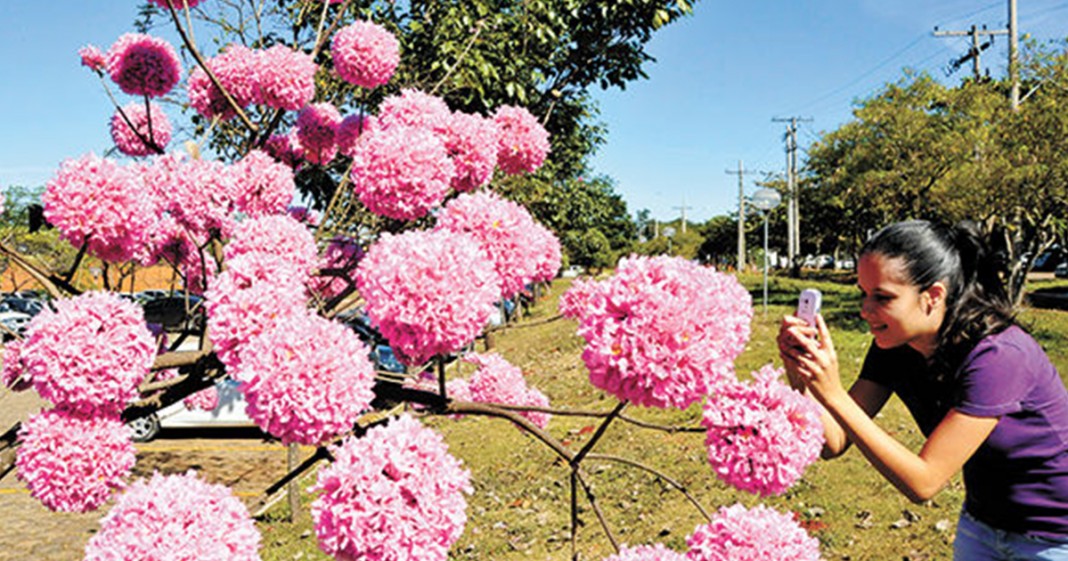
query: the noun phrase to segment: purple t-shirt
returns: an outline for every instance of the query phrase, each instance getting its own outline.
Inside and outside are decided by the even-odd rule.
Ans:
[[[1019,327],[1013,326],[1000,333],[986,337],[967,356],[954,383],[943,385],[934,381],[922,356],[907,346],[884,350],[872,344],[859,377],[886,387],[898,395],[912,414],[923,433],[928,436],[951,408],[972,416],[1000,418],[992,433],[963,468],[966,491],[965,508],[974,517],[994,527],[1008,531],[1062,539],[1068,535],[1068,393],[1055,368],[1037,342]]]

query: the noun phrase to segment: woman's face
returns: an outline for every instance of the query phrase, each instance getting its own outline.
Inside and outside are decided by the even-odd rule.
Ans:
[[[932,295],[932,288],[921,292],[918,287],[908,281],[903,262],[900,258],[887,258],[877,252],[863,255],[858,262],[858,284],[862,294],[861,317],[868,323],[877,346],[886,349],[908,345],[929,358],[936,348],[938,331],[944,316],[944,304],[939,306],[937,297]]]

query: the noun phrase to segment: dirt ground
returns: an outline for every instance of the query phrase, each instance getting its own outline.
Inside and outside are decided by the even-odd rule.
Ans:
[[[183,473],[192,468],[209,482],[227,484],[241,500],[251,507],[259,502],[263,491],[286,473],[287,457],[286,449],[280,443],[264,441],[258,431],[246,429],[202,429],[195,431],[164,431],[156,441],[137,445],[137,461],[131,481],[151,475],[155,470],[165,473]],[[87,541],[99,527],[99,520],[111,506],[111,502],[95,512],[82,514],[52,513],[32,498],[13,470],[0,480],[0,511],[3,517],[3,529],[0,533],[0,561],[62,561],[82,559]],[[0,388],[0,431],[48,405],[31,392],[14,393]],[[311,449],[301,451],[302,457],[312,453]]]

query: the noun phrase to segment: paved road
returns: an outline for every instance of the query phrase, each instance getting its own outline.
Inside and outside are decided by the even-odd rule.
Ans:
[[[156,441],[137,445],[137,462],[132,479],[149,476],[156,470],[166,473],[183,473],[189,469],[197,470],[206,480],[231,486],[237,496],[250,505],[257,501],[261,491],[286,473],[286,450],[281,444],[263,441],[255,430],[235,430],[187,431],[165,431]],[[31,497],[13,471],[0,480],[0,512],[3,516],[3,529],[0,533],[0,561],[54,561],[77,560],[83,557],[85,544],[99,526],[98,521],[111,508],[109,503],[96,512],[83,514],[52,513]],[[32,392],[13,393],[0,387],[0,430],[4,430],[47,405]]]

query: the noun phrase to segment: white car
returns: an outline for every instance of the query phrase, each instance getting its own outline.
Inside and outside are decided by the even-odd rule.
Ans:
[[[238,389],[239,383],[233,380],[224,380],[216,382],[215,387],[218,392],[218,404],[212,411],[192,410],[186,407],[182,401],[170,405],[148,416],[131,421],[126,425],[131,429],[133,441],[146,442],[155,438],[161,429],[168,428],[238,427],[250,427],[256,425],[246,414],[246,402],[243,395]]]

